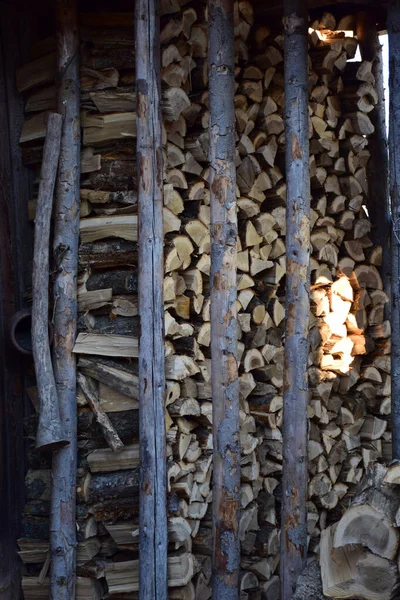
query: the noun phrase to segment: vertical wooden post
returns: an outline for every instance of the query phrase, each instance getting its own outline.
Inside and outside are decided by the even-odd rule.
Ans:
[[[53,243],[55,270],[54,289],[54,331],[53,364],[62,420],[69,445],[54,453],[53,459],[51,512],[50,517],[50,537],[52,566],[51,577],[51,598],[55,600],[69,600],[75,597],[76,522],[75,516],[77,435],[76,428],[77,411],[76,396],[76,362],[72,352],[77,330],[77,277],[78,263],[80,188],[80,123],[79,68],[78,0],[56,0],[56,11],[58,57],[57,72],[58,98],[58,112],[63,116],[63,123],[54,215],[54,239]]]
[[[369,116],[374,126],[375,130],[368,140],[368,145],[371,155],[368,165],[367,170],[369,192],[367,200],[368,211],[373,225],[371,235],[374,243],[382,247],[382,265],[381,272],[384,290],[390,297],[391,282],[390,225],[389,188],[389,172],[386,121],[385,96],[383,70],[382,47],[380,43],[376,25],[376,15],[371,11],[361,11],[356,14],[357,29],[356,33],[360,48],[362,59],[373,62],[372,70],[375,80],[375,87],[378,97],[378,103]],[[390,305],[386,304],[385,309],[386,319],[390,316]]]
[[[210,123],[209,130],[211,213],[211,340],[213,425],[213,556],[212,600],[232,600],[238,598],[238,574],[240,559],[240,549],[238,533],[238,520],[240,485],[239,393],[237,361],[237,319],[235,302],[237,295],[237,217],[236,199],[234,85],[234,43],[233,0],[209,0],[209,63],[210,67],[209,90]]]
[[[158,0],[136,0],[136,86],[137,108],[137,148],[139,227],[139,262],[138,295],[140,321],[139,358],[139,406],[141,473],[140,496],[140,543],[139,594],[141,600],[166,600],[168,595],[167,584],[167,542],[166,485],[165,384],[164,359],[163,252],[163,222],[162,218],[163,196],[160,59],[159,10]]]
[[[306,503],[307,497],[308,463],[308,338],[310,305],[309,300],[310,220],[309,144],[308,135],[308,47],[307,32],[308,24],[307,5],[305,0],[284,0],[284,74],[285,108],[286,172],[287,194],[286,237],[287,272],[286,281],[286,315],[284,361],[283,447],[282,516],[281,527],[281,600],[291,600],[297,579],[303,568],[307,555]]]
[[[387,27],[389,38],[389,165],[392,227],[391,253],[392,283],[391,332],[393,342],[391,349],[391,388],[392,438],[392,459],[400,459],[400,346],[398,342],[400,335],[400,152],[398,140],[400,139],[400,0],[390,0],[387,19]]]

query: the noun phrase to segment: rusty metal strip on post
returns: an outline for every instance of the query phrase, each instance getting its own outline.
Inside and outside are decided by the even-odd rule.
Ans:
[[[141,600],[167,600],[167,546],[166,479],[165,383],[163,281],[163,187],[160,58],[159,8],[157,0],[137,0],[135,8],[136,41],[137,150],[139,231],[139,262],[138,301],[141,326],[139,344],[139,407],[141,472],[140,489],[139,596]]]
[[[307,557],[306,507],[308,471],[307,463],[308,427],[308,338],[310,305],[309,296],[310,225],[309,143],[308,136],[308,42],[307,37],[308,19],[306,2],[302,0],[284,0],[284,54],[286,169],[287,198],[286,232],[287,272],[286,280],[284,390],[283,423],[283,466],[281,542],[281,600],[291,600],[297,579],[303,568]]]
[[[213,423],[213,514],[212,518],[213,536],[213,561],[212,596],[214,600],[233,600],[238,598],[238,581],[240,557],[240,549],[238,533],[238,521],[240,486],[239,394],[237,359],[237,319],[235,302],[237,295],[237,214],[236,201],[234,85],[234,43],[233,0],[209,0],[209,51],[210,169],[211,215],[211,343]]]

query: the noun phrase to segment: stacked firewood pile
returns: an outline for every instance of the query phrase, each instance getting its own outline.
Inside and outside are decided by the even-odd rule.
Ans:
[[[82,121],[79,334],[76,344],[80,386],[77,394],[79,451],[77,497],[78,563],[78,598],[98,598],[138,592],[138,480],[137,301],[137,242],[135,138],[134,49],[132,19],[118,13],[111,15],[82,15],[81,105]],[[357,40],[338,31],[354,29],[354,21],[348,16],[339,24],[326,13],[310,35],[310,152],[312,251],[311,267],[310,386],[310,474],[308,516],[311,552],[326,552],[321,531],[338,518],[371,461],[390,456],[390,326],[384,315],[387,299],[379,273],[381,249],[372,244],[373,232],[366,208],[368,197],[368,136],[374,132],[369,116],[377,102],[370,62],[346,62],[356,54]],[[207,17],[205,7],[172,1],[164,5],[161,27],[161,72],[163,96],[165,278],[164,283],[167,385],[166,402],[170,551],[168,561],[171,598],[207,600],[211,594],[212,404],[210,362],[210,244],[209,225]],[[245,0],[235,4],[237,188],[240,243],[238,250],[238,296],[242,469],[240,532],[242,553],[240,589],[243,598],[279,599],[279,504],[282,463],[282,417],[285,278],[285,203],[283,94],[283,35],[255,22],[252,4]],[[27,500],[19,549],[27,570],[23,583],[26,598],[48,598],[48,516],[51,485],[49,463],[32,451],[26,482]],[[40,165],[46,111],[55,107],[55,45],[51,39],[34,47],[33,61],[16,73],[19,90],[24,94],[27,117],[20,139],[26,164]],[[30,438],[34,439],[37,419],[35,415],[25,424]],[[35,203],[30,203],[30,215],[34,219]]]
[[[399,545],[400,489],[400,464],[396,462],[387,467],[378,463],[369,466],[355,491],[351,505],[338,522],[324,529],[321,536],[320,562],[311,559],[299,579],[293,600],[301,600],[311,597],[315,600],[325,600],[329,598],[361,598],[365,600],[389,600],[398,596],[399,570],[398,549]]]

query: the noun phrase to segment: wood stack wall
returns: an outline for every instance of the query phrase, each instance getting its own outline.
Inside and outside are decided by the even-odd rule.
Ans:
[[[318,553],[321,531],[341,513],[369,462],[390,457],[390,325],[384,318],[385,294],[380,276],[381,250],[370,242],[371,227],[366,208],[368,193],[368,137],[374,133],[369,114],[377,103],[370,63],[348,62],[356,53],[356,40],[336,31],[355,29],[354,18],[336,24],[331,14],[312,24],[309,45],[311,224],[312,228],[310,353],[309,360],[310,402],[309,487],[308,520],[311,552]],[[134,41],[132,15],[116,13],[107,16],[82,14],[81,100],[82,122],[79,331],[76,347],[79,369],[87,378],[125,446],[115,454],[107,445],[81,390],[77,391],[79,452],[77,498],[78,558],[77,598],[135,598],[138,590],[138,514],[137,265],[137,211],[135,145]],[[209,225],[207,11],[203,4],[162,2],[161,51],[163,98],[166,378],[166,403],[170,549],[168,559],[170,598],[206,600],[211,596],[212,405],[210,376],[210,306],[209,295],[210,247]],[[279,533],[282,457],[283,329],[285,290],[285,194],[283,94],[283,33],[256,22],[251,2],[235,3],[237,197],[240,241],[238,247],[238,338],[241,412],[241,512],[239,530],[241,545],[241,598],[279,598]],[[49,462],[31,449],[20,551],[24,566],[23,586],[26,598],[46,598],[49,499],[51,488]],[[24,98],[26,114],[21,140],[25,163],[37,169],[40,162],[46,111],[55,107],[55,45],[51,38],[33,48],[34,62],[17,71],[17,85]],[[33,442],[37,419],[35,415],[26,422],[27,435]],[[34,219],[35,202],[30,202],[30,217]],[[35,388],[29,390],[35,403]]]

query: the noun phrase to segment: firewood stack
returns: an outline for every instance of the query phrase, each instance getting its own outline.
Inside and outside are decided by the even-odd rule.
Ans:
[[[315,600],[350,598],[362,598],[366,600],[389,600],[398,596],[399,567],[398,554],[399,541],[400,489],[400,467],[398,462],[394,462],[387,467],[377,462],[367,468],[361,481],[357,486],[351,505],[339,520],[322,531],[320,561],[310,560],[301,576],[293,600],[301,600],[312,595]]]
[[[78,560],[78,599],[138,592],[138,498],[137,285],[137,215],[135,147],[134,49],[132,19],[117,13],[109,15],[82,15],[81,105],[82,119],[80,284],[79,289],[79,335],[75,346],[83,389],[78,390],[79,469],[77,490]],[[310,33],[310,173],[312,190],[310,376],[310,477],[308,514],[311,552],[319,553],[321,530],[337,519],[370,462],[390,455],[390,326],[383,313],[387,299],[379,273],[381,249],[372,245],[373,229],[367,215],[368,136],[374,132],[369,116],[377,101],[370,63],[346,62],[356,54],[356,40],[339,32],[356,27],[350,16],[339,23],[327,12]],[[170,551],[168,560],[171,599],[207,600],[211,595],[212,404],[210,374],[210,226],[208,176],[207,15],[205,7],[176,1],[162,3],[161,52],[163,99],[165,276],[164,283],[167,388],[166,401]],[[285,282],[285,208],[283,50],[283,33],[256,22],[251,2],[243,0],[235,4],[237,188],[240,243],[238,249],[238,300],[242,466],[240,534],[242,549],[241,598],[279,599],[279,504],[282,463],[282,415]],[[48,598],[48,517],[50,490],[50,463],[32,451],[26,483],[27,499],[20,550],[27,571],[23,581],[26,598]],[[54,41],[47,40],[33,48],[34,61],[17,72],[18,87],[25,97],[27,118],[20,138],[25,162],[35,167],[40,164],[46,111],[55,107],[54,68]],[[119,450],[108,446],[99,414],[108,416]],[[33,416],[26,424],[28,436],[34,439],[37,417]],[[34,218],[35,205],[30,202],[30,216]],[[35,404],[35,388],[29,391]]]

